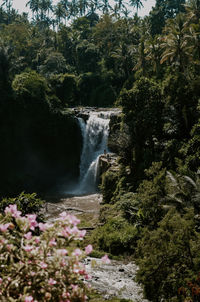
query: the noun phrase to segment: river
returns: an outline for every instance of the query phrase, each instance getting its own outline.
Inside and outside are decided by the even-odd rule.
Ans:
[[[85,261],[86,268],[92,278],[89,282],[90,282],[91,286],[103,295],[105,299],[118,296],[117,297],[130,300],[136,302],[149,302],[143,298],[142,291],[141,287],[134,281],[135,276],[138,269],[134,262],[125,263],[124,261],[119,261],[111,260],[111,264],[102,265],[100,259],[92,258],[88,257]],[[90,223],[88,227],[89,231],[94,228],[98,223],[98,219],[102,198],[102,194],[89,194],[91,195],[78,196],[64,197],[59,199],[52,196],[52,197],[47,198],[53,202],[47,202],[47,210],[45,213],[45,219],[50,222],[54,221],[59,215],[63,211],[67,211],[78,216],[85,217]],[[93,264],[95,259],[96,264],[95,266],[91,265],[92,262]]]

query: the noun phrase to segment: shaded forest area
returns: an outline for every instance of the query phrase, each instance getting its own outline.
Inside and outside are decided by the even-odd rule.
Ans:
[[[200,240],[200,96],[200,0],[157,0],[155,6],[147,17],[141,18],[129,11],[122,1],[117,2],[114,8],[106,1],[61,1],[54,7],[50,1],[28,1],[33,14],[30,22],[26,14],[20,15],[12,8],[12,1],[7,0],[2,5],[0,11],[0,136],[1,196],[15,195],[23,190],[39,192],[50,187],[56,179],[64,177],[69,171],[77,177],[81,145],[80,132],[67,108],[75,106],[121,106],[123,115],[112,128],[109,140],[110,149],[118,154],[120,168],[118,173],[106,172],[101,185],[104,203],[100,217],[101,226],[93,234],[93,245],[112,254],[134,255],[139,265],[138,281],[143,283],[145,295],[152,301],[200,301],[200,258],[199,254]],[[137,9],[143,4],[139,1],[131,1],[130,5]]]

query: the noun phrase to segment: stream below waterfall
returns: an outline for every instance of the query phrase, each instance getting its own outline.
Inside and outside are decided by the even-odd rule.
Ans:
[[[80,217],[83,224],[83,228],[90,231],[98,225],[98,221],[100,209],[100,204],[102,200],[102,195],[97,193],[99,162],[99,158],[101,154],[109,152],[107,146],[107,142],[109,131],[109,125],[110,117],[113,111],[91,111],[86,122],[81,118],[77,118],[82,135],[83,146],[80,161],[80,177],[77,185],[69,191],[65,192],[64,193],[62,198],[54,196],[47,198],[46,211],[44,215],[46,221],[51,222],[57,218],[61,212],[66,211]],[[136,302],[143,302],[148,301],[143,299],[141,287],[134,281],[137,269],[137,267],[133,262],[126,264],[121,261],[116,261],[112,260],[110,264],[104,265],[100,264],[100,259],[95,259],[96,265],[93,267],[92,263],[94,258],[87,257],[85,261],[86,268],[92,277],[90,281],[91,286],[103,295],[105,299],[116,297],[127,299]]]
[[[122,261],[111,260],[111,264],[101,264],[100,259],[92,258],[89,257],[85,259],[85,265],[87,270],[92,278],[88,281],[92,287],[102,294],[105,299],[108,299],[114,297],[118,297],[124,299],[128,299],[134,302],[149,302],[143,298],[141,287],[134,281],[137,270],[138,269],[134,262],[125,263]],[[52,202],[47,203],[46,211],[44,215],[46,221],[53,222],[58,217],[61,212],[66,211],[81,218],[84,216],[90,223],[89,231],[97,226],[100,208],[100,204],[102,201],[102,195],[98,194],[92,194],[88,195],[68,197],[64,197],[58,200],[54,197],[49,197],[48,200]],[[96,263],[95,267],[92,264],[94,259]]]

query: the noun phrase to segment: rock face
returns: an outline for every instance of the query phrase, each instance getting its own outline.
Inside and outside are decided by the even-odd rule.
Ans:
[[[106,108],[88,107],[82,107],[78,108],[79,107],[75,108],[71,108],[71,111],[75,116],[80,117],[86,122],[89,117],[90,112],[93,111],[97,112],[100,111],[111,111],[110,120],[110,129],[112,129],[114,124],[115,126],[120,120],[121,122],[120,114],[121,116],[121,110],[118,108]]]
[[[7,196],[19,194],[21,191],[43,193],[50,191],[59,185],[73,179],[78,179],[79,173],[80,154],[82,145],[81,134],[77,120],[74,116],[51,112],[47,110],[42,114],[34,116],[31,111],[25,110],[18,114],[14,121],[13,131],[8,131],[10,127],[8,123],[4,125],[5,137],[0,159],[2,176],[0,195]]]
[[[116,154],[114,153],[108,153],[100,156],[99,161],[99,171],[100,175],[101,175],[107,171],[108,169],[114,171],[118,171],[119,167],[118,163],[117,162],[117,158],[118,158]]]
[[[108,141],[108,147],[111,152],[118,153],[118,139],[120,134],[120,130],[121,116],[120,111],[118,114],[112,115],[111,114],[110,122],[109,127],[110,125],[110,129]]]

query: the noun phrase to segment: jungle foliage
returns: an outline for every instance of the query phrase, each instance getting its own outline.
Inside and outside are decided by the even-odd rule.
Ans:
[[[139,0],[129,1],[135,11],[130,12],[123,1],[116,1],[114,8],[108,1],[60,1],[54,6],[51,1],[29,1],[27,4],[33,12],[31,21],[26,14],[19,15],[12,7],[12,0],[2,2],[0,10],[0,130],[1,144],[0,155],[1,177],[1,196],[10,196],[24,191],[33,192],[48,191],[56,180],[63,180],[69,171],[73,178],[77,178],[81,146],[81,134],[77,124],[68,111],[69,106],[118,106],[122,109],[121,122],[118,118],[110,129],[109,148],[119,154],[119,172],[107,171],[102,178],[103,205],[100,217],[101,226],[96,230],[93,236],[94,246],[114,254],[133,254],[139,264],[138,281],[143,283],[146,297],[153,301],[200,301],[200,283],[199,279],[200,265],[199,249],[200,215],[200,181],[199,177],[200,159],[200,0],[157,0],[149,15],[143,18],[138,17],[137,11],[143,3]]]

